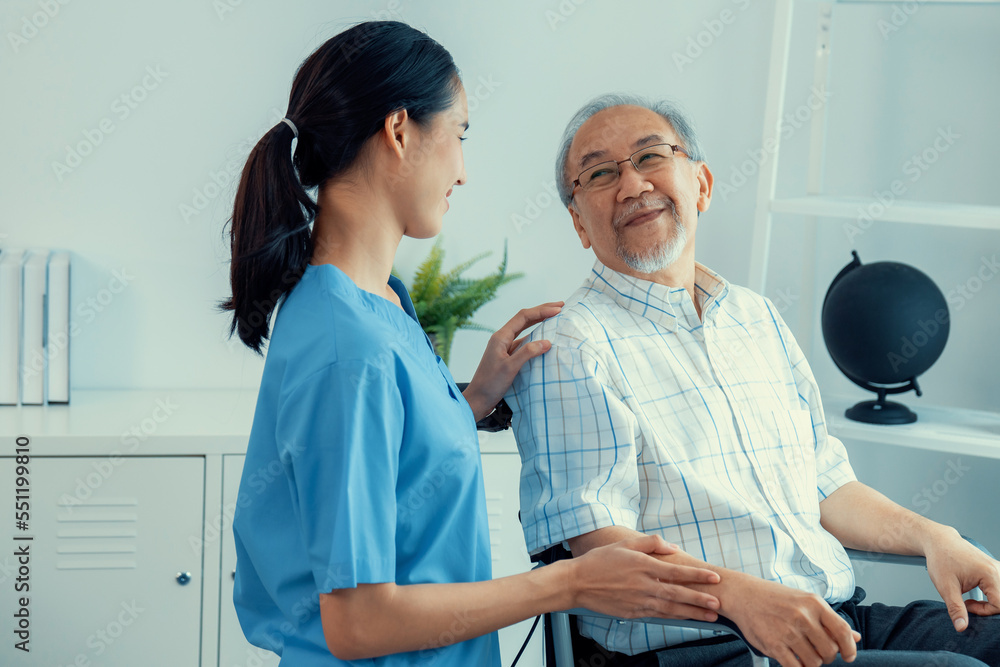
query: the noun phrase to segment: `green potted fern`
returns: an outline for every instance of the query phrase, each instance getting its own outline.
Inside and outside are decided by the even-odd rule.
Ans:
[[[507,248],[505,242],[503,258],[496,271],[482,278],[475,279],[463,278],[462,274],[475,264],[491,254],[487,252],[479,254],[447,272],[442,272],[444,253],[439,236],[427,257],[418,267],[409,291],[418,320],[434,344],[436,353],[448,364],[454,334],[459,328],[492,332],[489,328],[471,321],[471,317],[479,308],[493,299],[501,286],[522,277],[523,273],[507,273]]]

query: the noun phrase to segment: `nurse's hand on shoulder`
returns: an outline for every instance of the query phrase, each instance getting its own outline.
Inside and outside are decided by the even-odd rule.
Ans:
[[[517,338],[524,330],[559,313],[564,302],[552,302],[519,311],[513,318],[491,336],[481,361],[471,381],[463,394],[472,409],[477,421],[489,415],[504,396],[518,372],[527,361],[544,353],[551,347],[549,341],[542,340],[525,343],[525,338]]]
[[[717,620],[720,603],[716,597],[690,588],[690,584],[714,584],[720,581],[719,575],[711,570],[665,562],[651,555],[668,555],[678,552],[679,548],[654,535],[645,535],[590,549],[585,555],[559,562],[572,565],[575,569],[570,576],[577,585],[576,606],[623,618],[653,617],[704,620],[710,622]]]

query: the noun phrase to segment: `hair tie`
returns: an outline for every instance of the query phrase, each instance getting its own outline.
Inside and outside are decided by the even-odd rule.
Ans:
[[[284,117],[281,122],[285,123],[292,129],[294,137],[297,139],[299,135],[297,128],[293,122],[287,117]]]

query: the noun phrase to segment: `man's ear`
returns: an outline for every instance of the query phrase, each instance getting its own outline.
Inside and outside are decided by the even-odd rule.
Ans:
[[[409,117],[406,109],[400,109],[386,116],[383,129],[379,134],[382,141],[390,150],[400,157],[414,139],[413,132],[413,121]]]
[[[697,207],[699,212],[707,211],[710,205],[714,183],[714,178],[706,163],[700,162],[698,165],[698,171],[697,176],[699,184],[699,194],[697,202]]]
[[[586,230],[582,224],[580,215],[576,208],[575,202],[571,202],[567,207],[572,217],[574,228],[580,239],[584,249],[588,249],[592,246]]]

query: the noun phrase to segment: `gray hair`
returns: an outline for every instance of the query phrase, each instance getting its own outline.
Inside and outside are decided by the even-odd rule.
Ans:
[[[691,122],[685,113],[675,104],[668,100],[651,101],[643,97],[629,94],[606,94],[593,99],[582,107],[570,120],[563,134],[555,166],[555,180],[560,197],[564,205],[568,206],[572,200],[572,185],[566,174],[568,156],[572,142],[580,128],[588,119],[599,112],[612,107],[628,105],[641,107],[656,113],[668,122],[678,137],[681,146],[685,149],[692,160],[704,162],[705,156]]]

